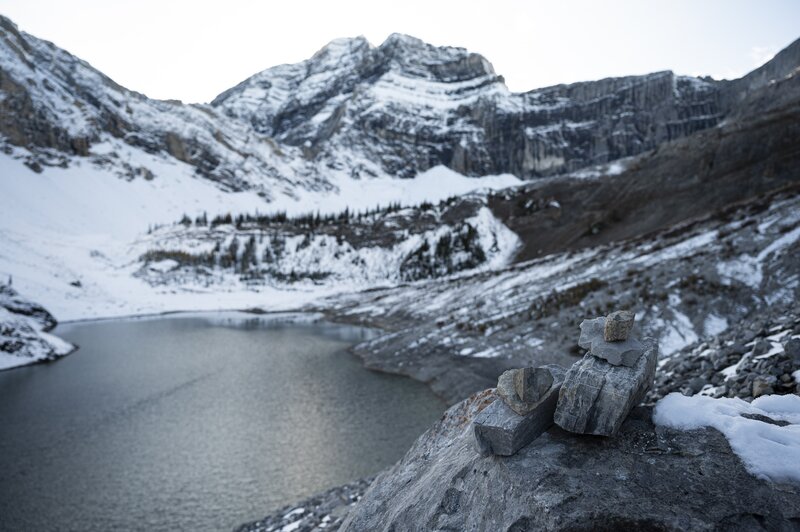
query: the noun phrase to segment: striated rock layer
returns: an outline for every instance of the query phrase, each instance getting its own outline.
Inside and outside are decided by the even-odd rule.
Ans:
[[[396,466],[380,475],[341,525],[343,530],[487,530],[510,531],[543,530],[609,530],[632,529],[665,530],[795,530],[800,522],[800,490],[794,486],[775,486],[749,475],[722,435],[713,429],[684,432],[653,426],[650,408],[635,409],[614,439],[573,435],[554,427],[512,457],[481,457],[474,449],[470,427],[475,414],[495,398],[489,390],[453,406],[437,424],[424,434]]]
[[[613,435],[618,431],[631,409],[641,401],[653,383],[658,355],[657,345],[651,339],[645,352],[632,367],[615,366],[589,353],[569,368],[560,391],[558,405],[554,415],[555,423],[566,430],[577,433],[608,436]]]

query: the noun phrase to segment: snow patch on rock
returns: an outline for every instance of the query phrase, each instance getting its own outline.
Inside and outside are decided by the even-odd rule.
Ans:
[[[793,395],[768,395],[757,398],[751,404],[737,398],[713,398],[697,395],[689,397],[673,392],[660,400],[655,407],[654,420],[656,424],[683,430],[694,430],[712,426],[725,435],[734,451],[741,459],[749,472],[758,477],[778,482],[800,482],[800,397]],[[775,421],[789,422],[782,426],[743,416],[743,414],[766,417]]]

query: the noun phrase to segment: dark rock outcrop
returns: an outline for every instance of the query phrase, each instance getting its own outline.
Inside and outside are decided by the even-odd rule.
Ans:
[[[399,463],[377,477],[360,502],[352,510],[340,529],[345,530],[487,530],[510,531],[547,530],[609,530],[632,529],[663,530],[796,530],[800,522],[800,487],[784,485],[778,488],[749,474],[720,432],[709,429],[685,432],[653,426],[650,408],[635,409],[615,438],[576,436],[554,427],[512,457],[483,457],[474,451],[470,426],[472,418],[495,397],[485,391],[451,408],[440,422],[423,435]]]

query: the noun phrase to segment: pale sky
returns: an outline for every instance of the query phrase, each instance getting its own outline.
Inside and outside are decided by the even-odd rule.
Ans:
[[[555,84],[671,69],[678,73],[729,78],[739,77],[762,63],[800,36],[800,0],[683,0],[555,1],[492,0],[488,1],[410,0],[393,2],[371,1],[282,1],[230,0],[217,2],[194,0],[0,0],[0,13],[13,19],[22,30],[50,41],[82,58],[121,84],[155,98],[171,98],[203,103],[249,76],[270,66],[304,60],[334,38],[363,35],[375,46],[393,32],[407,33],[437,45],[461,46],[487,57],[512,91],[524,91]]]

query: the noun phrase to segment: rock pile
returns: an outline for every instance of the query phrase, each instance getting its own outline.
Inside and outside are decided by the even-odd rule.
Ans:
[[[511,456],[539,436],[554,423],[566,430],[575,433],[611,436],[617,433],[633,407],[641,401],[653,383],[658,352],[655,342],[643,343],[631,335],[635,316],[630,311],[617,311],[608,316],[582,321],[579,345],[589,352],[567,371],[556,365],[508,370],[499,377],[496,393],[501,398],[486,407],[474,420],[473,429],[478,450],[483,455]]]
[[[703,394],[712,397],[735,397],[748,401],[765,394],[800,393],[800,305],[789,309],[774,305],[769,314],[759,313],[714,337],[692,345],[661,360],[654,387],[646,401],[653,402],[672,392],[679,392],[685,395]]]
[[[512,369],[502,374],[498,381],[497,394],[503,399],[494,401],[477,416],[474,422],[474,433],[479,452],[483,455],[493,454],[503,456],[511,456],[523,447],[527,445],[551,426],[565,372],[559,365],[550,365],[537,368]]]

